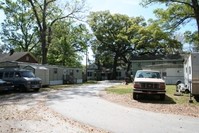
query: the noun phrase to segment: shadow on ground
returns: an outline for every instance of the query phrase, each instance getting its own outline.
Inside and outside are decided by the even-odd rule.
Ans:
[[[176,102],[170,97],[166,95],[165,98],[165,100],[160,100],[160,97],[157,95],[141,95],[138,101],[143,103],[147,103],[162,104],[176,104]]]

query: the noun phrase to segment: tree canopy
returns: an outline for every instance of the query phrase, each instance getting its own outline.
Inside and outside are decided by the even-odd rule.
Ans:
[[[24,0],[19,0],[15,2],[14,2],[10,0],[5,0],[7,1],[1,1],[1,3],[0,10],[1,8],[4,12],[6,16],[6,18],[2,24],[1,23],[2,29],[1,33],[0,31],[1,39],[4,43],[4,50],[14,49],[17,51],[27,51],[32,52],[37,46],[38,48],[38,41],[39,41],[37,37],[38,32],[35,27],[36,27],[36,24],[34,20],[34,15],[33,17],[32,12],[30,9],[30,5]]]
[[[96,55],[96,59],[97,63],[104,63],[111,62],[112,64],[111,68],[113,68],[112,74],[112,78],[115,79],[116,77],[116,69],[119,63],[130,64],[132,56],[140,54],[163,54],[167,52],[178,51],[175,49],[181,49],[180,43],[174,39],[170,37],[170,33],[163,32],[160,27],[156,24],[152,24],[148,25],[142,17],[129,17],[125,15],[117,14],[112,14],[108,11],[103,11],[101,12],[92,12],[89,16],[88,21],[91,28],[95,36],[92,45],[94,52]],[[131,66],[127,66],[127,70],[128,68]]]
[[[193,19],[196,23],[197,29],[196,31],[198,35],[197,35],[198,37],[196,39],[197,45],[199,45],[199,1],[197,0],[142,0],[142,5],[147,6],[151,4],[156,3],[165,4],[165,9],[156,9],[154,12],[159,19],[160,23],[162,23],[162,27],[166,29],[173,30],[177,29],[175,28],[180,28],[180,26],[184,25],[192,21]]]
[[[83,52],[88,48],[86,43],[88,40],[87,36],[89,35],[85,26],[79,23],[83,19],[85,15],[84,14],[86,10],[85,1],[83,0],[78,1],[76,0],[58,1],[60,0],[42,0],[44,1],[36,0],[20,0],[16,1],[10,0],[2,0],[0,3],[0,9],[4,11],[6,18],[2,24],[2,31],[0,31],[2,44],[1,51],[13,49],[16,51],[28,51],[34,54],[40,60],[42,64],[50,63],[51,65],[55,60],[54,64],[60,64],[60,60],[62,60],[62,65],[74,66],[74,64],[81,64],[81,57],[77,54]],[[51,51],[59,51],[59,57],[50,54],[54,53]],[[65,59],[67,54],[68,61]],[[62,53],[58,50],[62,49]],[[47,58],[50,58],[49,62],[48,62]],[[49,48],[51,52],[48,53]],[[69,53],[70,50],[73,54]],[[79,21],[77,25],[76,21]],[[62,29],[58,28],[62,26]],[[69,33],[65,32],[69,30]],[[55,57],[57,59],[51,59]],[[63,50],[65,46],[65,50]],[[74,61],[75,63],[71,63]],[[60,49],[56,48],[59,47]]]

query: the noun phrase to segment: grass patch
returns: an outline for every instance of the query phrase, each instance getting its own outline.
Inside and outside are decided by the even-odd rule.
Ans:
[[[174,85],[167,85],[166,88],[166,93],[167,97],[166,97],[165,101],[161,101],[161,103],[168,103],[183,104],[188,104],[189,102],[189,98],[190,100],[189,94],[184,94],[184,92],[181,96],[177,96],[173,95],[176,93],[176,86]],[[114,86],[107,88],[106,89],[107,93],[114,93],[120,95],[127,94],[131,94],[133,90],[132,89],[132,84],[128,84],[130,85],[120,85]],[[193,103],[191,104],[199,106],[199,102],[197,102],[192,96]]]
[[[132,92],[132,84],[128,84],[130,85],[119,85],[106,88],[106,91],[109,93],[123,94],[133,93]]]

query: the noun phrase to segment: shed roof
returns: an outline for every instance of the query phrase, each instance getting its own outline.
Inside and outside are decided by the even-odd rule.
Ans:
[[[33,55],[31,53],[27,52],[14,52],[13,54],[7,53],[0,53],[0,62],[11,61],[18,61],[19,60],[26,55],[30,55],[37,63],[37,61]]]

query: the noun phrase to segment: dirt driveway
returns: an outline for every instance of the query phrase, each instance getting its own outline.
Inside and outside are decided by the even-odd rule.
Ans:
[[[106,131],[78,122],[62,116],[62,115],[47,107],[45,105],[46,96],[51,93],[52,94],[56,91],[49,91],[51,92],[31,93],[16,93],[6,94],[0,95],[0,132],[5,133],[5,132],[10,133],[26,133],[24,132],[33,133],[37,132],[44,133],[48,133],[50,132],[55,133],[59,132],[60,133],[91,133],[89,132],[98,133],[105,133]],[[104,90],[100,94],[101,97],[109,101],[120,104],[124,106],[132,107],[155,112],[169,113],[173,114],[184,115],[190,116],[199,117],[199,107],[192,106],[189,104],[185,105],[167,104],[159,104],[155,103],[139,102],[131,99],[132,95],[125,95],[107,94]]]
[[[0,97],[0,133],[37,133],[35,132],[42,133],[88,133],[92,132],[97,133],[105,132],[106,131],[96,129],[96,128],[84,124],[67,118],[61,115],[45,106],[45,103],[46,95],[50,93],[53,93],[53,91],[49,92],[35,93],[23,93],[1,94]]]
[[[134,108],[138,108],[144,110],[161,113],[172,114],[182,115],[186,116],[199,117],[199,106],[195,106],[188,102],[184,105],[176,104],[164,104],[156,102],[138,101],[132,99],[132,94],[125,94],[121,95],[110,93],[105,92],[107,91],[102,91],[100,95],[103,98],[109,101],[120,104],[124,106],[126,106]]]

